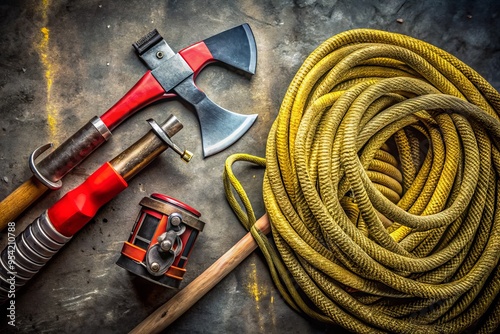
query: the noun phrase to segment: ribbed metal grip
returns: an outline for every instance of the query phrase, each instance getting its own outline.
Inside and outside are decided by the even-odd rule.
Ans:
[[[14,293],[34,276],[51,258],[61,248],[71,239],[61,234],[54,228],[47,215],[46,211],[16,237],[14,244],[9,244],[2,252],[0,258],[0,303],[4,303],[9,297],[9,295]]]

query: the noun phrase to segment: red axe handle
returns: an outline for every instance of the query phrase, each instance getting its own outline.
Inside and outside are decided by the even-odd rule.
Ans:
[[[133,329],[130,333],[159,333],[167,327],[179,317],[199,300],[257,248],[257,243],[249,231],[245,236],[221,257],[199,276],[188,285],[180,291],[171,299],[160,307]],[[265,214],[254,223],[258,229],[266,234],[270,231],[268,216]]]
[[[151,71],[147,71],[139,81],[114,105],[100,117],[109,130],[112,131],[125,120],[139,110],[154,102],[164,98],[170,97],[171,95],[166,94],[162,87],[152,75]]]
[[[156,101],[167,98],[172,98],[176,96],[175,94],[166,92],[149,70],[143,76],[121,99],[100,117],[106,126],[112,131],[122,122],[139,110]],[[203,41],[201,41],[178,52],[194,72],[194,76],[198,75],[205,66],[211,62],[215,61],[212,55],[206,46]]]

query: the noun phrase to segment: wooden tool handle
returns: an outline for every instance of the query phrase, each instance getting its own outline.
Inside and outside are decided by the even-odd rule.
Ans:
[[[14,221],[19,215],[44,193],[49,189],[34,177],[31,177],[3,200],[0,203],[0,231],[4,229],[10,221]]]
[[[130,333],[159,333],[179,317],[200,299],[257,248],[257,244],[249,231],[237,244],[236,244],[199,276],[167,302],[161,306],[153,313],[132,330]],[[263,232],[267,234],[270,230],[267,213],[256,222],[256,226]]]

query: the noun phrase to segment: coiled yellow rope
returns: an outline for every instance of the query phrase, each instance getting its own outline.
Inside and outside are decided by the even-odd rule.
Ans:
[[[500,141],[500,94],[474,70],[441,49],[411,37],[381,31],[361,29],[348,31],[332,37],[321,45],[307,58],[290,85],[268,137],[266,159],[242,155],[231,156],[226,163],[224,180],[228,198],[240,220],[252,232],[268,261],[274,281],[288,303],[312,317],[361,333],[395,332],[400,333],[454,333],[473,328],[480,333],[494,332],[500,324],[500,268],[500,207],[499,203]],[[231,170],[232,163],[242,159],[266,167],[263,196],[272,227],[272,234],[279,257],[266,237],[253,227],[255,217],[248,199]],[[236,190],[245,208],[241,209],[230,187]],[[302,300],[304,293],[310,301]]]

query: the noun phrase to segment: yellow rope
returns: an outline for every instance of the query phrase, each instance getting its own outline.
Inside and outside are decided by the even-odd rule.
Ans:
[[[268,137],[266,159],[240,155],[230,157],[226,163],[224,182],[229,202],[246,228],[252,231],[268,262],[274,281],[287,302],[295,309],[317,319],[338,325],[357,333],[393,332],[398,333],[456,333],[474,328],[479,333],[495,332],[500,323],[500,211],[498,191],[500,166],[499,140],[500,136],[500,94],[474,70],[441,49],[411,37],[376,30],[360,29],[341,33],[324,42],[307,58],[290,85]],[[242,160],[266,167],[263,186],[263,197],[270,220],[275,247],[253,225],[255,217],[243,189],[231,171],[232,163]],[[233,186],[246,210],[241,209],[232,191]],[[303,301],[304,293],[310,301]]]

